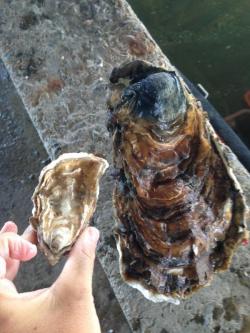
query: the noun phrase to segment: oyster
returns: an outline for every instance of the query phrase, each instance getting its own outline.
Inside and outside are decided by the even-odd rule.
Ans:
[[[113,138],[113,157],[117,176],[113,198],[117,220],[116,233],[117,245],[120,256],[120,269],[123,279],[130,285],[140,290],[146,298],[156,302],[166,301],[178,304],[180,299],[184,298],[200,288],[209,284],[215,272],[227,269],[235,249],[248,236],[245,220],[246,206],[244,196],[227,157],[231,151],[217,136],[199,102],[194,98],[176,72],[172,72],[143,61],[135,61],[113,70],[110,79],[112,84],[110,97],[108,102],[109,112],[108,128]]]
[[[53,161],[42,170],[39,179],[39,183],[35,190],[32,198],[34,205],[30,222],[37,232],[38,240],[40,248],[48,258],[49,262],[53,265],[57,263],[61,256],[71,248],[79,235],[88,224],[95,210],[99,192],[99,180],[104,173],[108,166],[108,162],[104,159],[91,154],[83,153],[70,153],[61,155],[58,159]]]

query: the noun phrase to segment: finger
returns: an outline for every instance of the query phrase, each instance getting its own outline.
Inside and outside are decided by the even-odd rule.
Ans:
[[[0,232],[0,233],[11,232],[16,233],[17,235],[18,229],[17,225],[13,222],[11,221],[7,221],[2,228]]]
[[[21,236],[11,233],[6,233],[0,236],[0,256],[2,256],[5,260],[9,259],[9,258],[18,260],[25,261],[32,259],[37,253],[37,249],[35,245],[22,238]]]
[[[10,280],[6,279],[1,279],[0,282],[0,295],[2,294],[6,295],[7,294],[9,296],[13,295],[16,296],[18,294],[15,286]]]
[[[25,230],[22,235],[22,238],[36,245],[38,242],[37,238],[37,234],[36,232],[30,224]]]
[[[5,277],[6,273],[6,262],[0,255],[0,279],[3,279]]]
[[[9,246],[9,257],[13,259],[16,259],[22,261],[27,261],[33,258],[37,253],[37,247],[33,244],[26,240],[21,238],[20,236],[15,236],[17,237],[11,237],[8,242]]]
[[[19,269],[20,263],[20,261],[18,260],[10,259],[6,259],[6,273],[5,278],[11,281],[13,281],[17,274]]]
[[[92,277],[95,257],[95,253],[96,247],[99,237],[99,232],[96,228],[92,227],[88,227],[82,234],[78,239],[71,251],[68,259],[61,274],[57,280],[54,285],[57,294],[58,292],[63,300],[63,295],[71,296],[74,298],[80,298],[87,294],[92,296]]]

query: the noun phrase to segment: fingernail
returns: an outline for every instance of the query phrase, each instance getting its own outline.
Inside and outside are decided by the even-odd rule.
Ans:
[[[100,233],[98,229],[94,227],[88,227],[87,231],[89,238],[92,242],[97,242],[99,238]]]
[[[34,244],[30,244],[29,247],[29,249],[28,250],[30,255],[35,255],[37,252],[37,248]]]
[[[30,233],[33,229],[34,228],[30,225],[24,230],[23,235]]]

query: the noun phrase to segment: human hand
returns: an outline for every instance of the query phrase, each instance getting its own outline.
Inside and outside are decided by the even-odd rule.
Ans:
[[[17,230],[12,226],[11,232],[5,225],[1,231],[0,236],[0,253],[1,258],[0,267],[4,259],[6,269],[0,269],[1,273],[0,280],[0,321],[1,325],[0,332],[9,333],[22,333],[30,332],[43,333],[47,332],[54,333],[100,333],[100,326],[96,313],[92,293],[92,277],[95,255],[96,246],[99,236],[98,230],[92,227],[88,227],[79,238],[71,251],[68,259],[60,276],[51,287],[27,293],[18,293],[14,285],[11,280],[15,275],[18,269],[19,263],[15,260],[29,260],[37,253],[30,254],[29,249],[33,247],[31,243],[34,239],[34,233],[27,231],[22,237],[17,235]],[[15,251],[18,253],[13,260],[13,254]],[[14,250],[12,254],[11,245]],[[5,249],[1,253],[1,248]]]
[[[37,253],[37,247],[33,244],[35,241],[35,237],[34,233],[31,228],[27,228],[22,237],[17,235],[18,229],[15,223],[8,221],[4,225],[0,232],[0,279],[5,278],[10,280],[14,279],[19,269],[20,261],[27,261],[33,258]]]

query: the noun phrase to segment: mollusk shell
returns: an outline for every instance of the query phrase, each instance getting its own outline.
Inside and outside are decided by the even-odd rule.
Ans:
[[[142,292],[145,297],[155,302],[166,301],[178,304],[180,299],[184,298],[200,288],[209,284],[215,272],[228,268],[235,249],[248,235],[245,221],[246,207],[244,195],[227,157],[230,150],[215,133],[200,103],[193,96],[177,74],[143,61],[135,61],[113,70],[110,79],[111,83],[111,93],[108,101],[109,113],[108,128],[113,138],[113,157],[117,175],[113,199],[116,212],[116,235],[117,245],[120,256],[120,269],[122,277],[128,284]]]
[[[88,224],[95,210],[99,192],[99,182],[101,177],[104,173],[108,166],[108,162],[104,159],[91,154],[83,153],[68,153],[62,155],[57,159],[53,161],[42,170],[39,179],[39,183],[36,188],[32,198],[34,206],[30,222],[37,232],[39,247],[46,256],[52,265],[56,264],[63,254],[70,250],[79,235]]]

